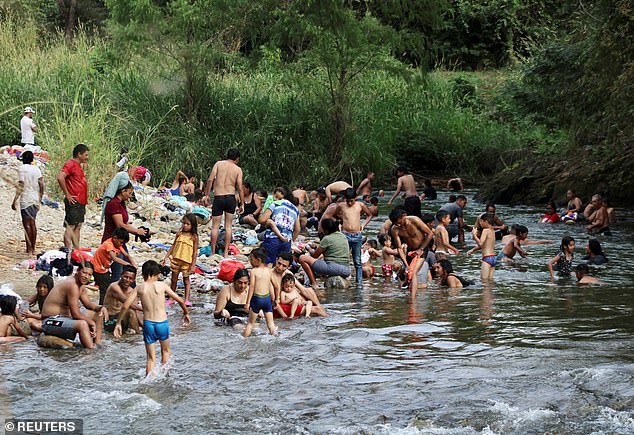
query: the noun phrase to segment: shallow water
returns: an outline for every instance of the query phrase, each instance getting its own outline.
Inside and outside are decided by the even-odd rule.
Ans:
[[[281,337],[268,337],[262,328],[257,335],[246,340],[230,328],[213,326],[211,298],[201,294],[190,328],[180,327],[178,312],[171,316],[173,366],[168,376],[151,382],[143,382],[145,356],[141,338],[107,339],[101,350],[61,351],[38,348],[33,342],[0,348],[0,396],[8,396],[9,406],[1,414],[17,417],[84,418],[85,433],[293,433],[390,434],[395,433],[464,434],[587,433],[630,434],[634,432],[634,334],[632,285],[634,274],[629,266],[634,259],[634,213],[618,210],[620,220],[611,237],[600,239],[611,262],[594,272],[607,285],[581,288],[568,279],[550,282],[545,263],[557,253],[557,244],[528,246],[529,257],[511,266],[497,267],[494,285],[483,287],[479,281],[480,255],[452,257],[455,269],[463,276],[476,281],[475,286],[456,291],[434,287],[420,292],[415,303],[409,304],[402,290],[377,278],[360,288],[323,294],[330,318],[279,322]],[[529,227],[529,238],[559,240],[568,233],[577,240],[576,264],[589,237],[580,226],[535,224],[543,211],[528,207],[499,207],[498,214],[508,223],[519,222]],[[483,206],[471,200],[465,212],[470,223]],[[440,200],[430,205],[434,211],[445,202]]]

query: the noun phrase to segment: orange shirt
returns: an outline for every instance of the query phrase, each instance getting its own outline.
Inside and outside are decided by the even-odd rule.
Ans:
[[[123,247],[116,248],[113,243],[112,238],[108,238],[110,239],[105,240],[96,251],[94,255],[92,263],[93,263],[95,273],[107,273],[109,269],[112,262],[109,252],[114,251],[115,255],[119,254],[123,251]]]

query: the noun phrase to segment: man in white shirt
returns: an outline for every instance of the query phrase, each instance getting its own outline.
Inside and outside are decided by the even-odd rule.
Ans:
[[[34,159],[32,151],[25,151],[22,155],[23,164],[18,170],[18,183],[15,196],[12,205],[12,209],[16,211],[19,198],[19,203],[23,226],[25,230],[26,246],[26,250],[29,255],[34,257],[37,234],[36,217],[39,210],[44,190],[43,178],[40,170],[37,166],[32,164]]]
[[[32,118],[33,116],[33,109],[30,107],[26,107],[24,110],[24,115],[21,120],[20,124],[21,128],[21,143],[24,145],[34,145],[35,143],[34,137],[37,127]]]

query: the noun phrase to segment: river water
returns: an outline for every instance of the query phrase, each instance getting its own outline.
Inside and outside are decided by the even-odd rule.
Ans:
[[[589,237],[581,225],[537,225],[542,209],[498,206],[498,213],[505,222],[527,224],[530,239],[553,239],[557,244],[528,246],[529,257],[510,266],[497,267],[494,284],[484,288],[479,281],[480,255],[452,258],[457,273],[476,281],[476,286],[454,291],[434,286],[418,294],[416,302],[409,304],[403,290],[378,278],[360,288],[324,293],[324,303],[331,317],[279,323],[281,336],[271,338],[262,331],[247,340],[230,328],[213,326],[211,296],[199,295],[192,327],[180,327],[178,312],[171,316],[173,365],[169,375],[150,382],[143,381],[145,358],[142,338],[132,336],[115,342],[109,336],[100,350],[59,351],[39,348],[32,342],[0,347],[0,412],[5,417],[83,418],[85,433],[218,433],[459,434],[555,433],[562,434],[634,434],[634,336],[633,307],[634,213],[618,210],[620,220],[611,237],[600,238],[610,260],[607,267],[595,268],[595,275],[607,285],[581,288],[569,279],[550,282],[545,263],[556,254],[560,238],[570,233],[577,241],[575,264],[579,261]],[[483,206],[471,200],[465,211],[470,223]],[[439,200],[423,208],[435,210],[445,201]]]

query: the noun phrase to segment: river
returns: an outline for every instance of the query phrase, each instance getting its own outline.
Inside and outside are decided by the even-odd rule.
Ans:
[[[498,206],[498,215],[507,222],[528,225],[530,239],[553,239],[556,244],[528,246],[529,258],[496,269],[494,285],[483,287],[479,280],[480,254],[451,258],[458,273],[477,282],[475,286],[453,291],[435,286],[419,293],[415,302],[409,304],[403,290],[378,278],[357,289],[328,291],[323,299],[330,317],[279,322],[281,336],[272,338],[262,331],[247,340],[233,330],[212,324],[213,297],[199,294],[191,327],[180,327],[178,312],[171,316],[173,366],[168,376],[149,382],[143,380],[145,355],[141,337],[133,336],[117,341],[107,338],[102,349],[62,351],[38,348],[34,342],[0,347],[0,409],[5,417],[83,418],[85,433],[204,433],[471,434],[591,434],[634,434],[634,334],[633,310],[634,213],[621,210],[612,236],[599,238],[610,261],[606,267],[595,268],[595,275],[607,285],[581,288],[571,280],[550,281],[545,263],[555,255],[562,236],[569,234],[576,238],[575,265],[580,259],[589,237],[581,225],[537,225],[542,209]],[[471,200],[465,210],[469,223],[484,206]],[[430,205],[434,212],[444,201],[440,199]]]

